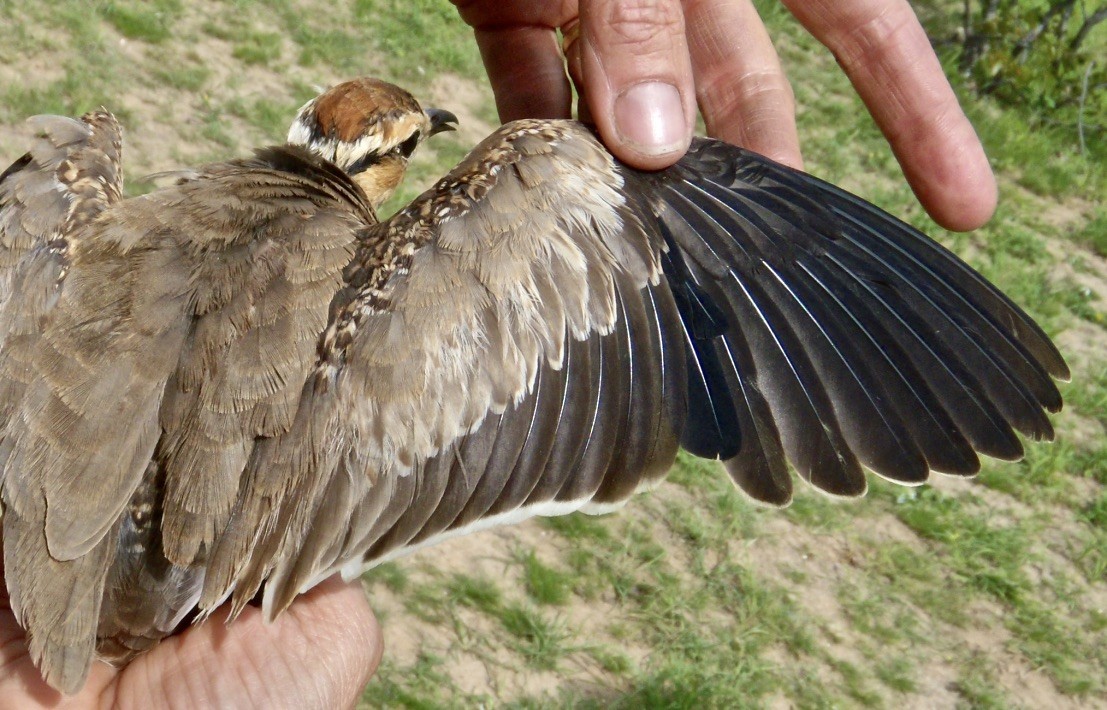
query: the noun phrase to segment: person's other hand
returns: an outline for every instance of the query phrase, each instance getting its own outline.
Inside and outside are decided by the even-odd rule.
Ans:
[[[690,142],[698,103],[710,134],[802,168],[792,92],[765,27],[750,0],[453,0],[464,20],[473,27],[503,121],[526,117],[569,117],[571,96],[556,30],[563,29],[571,39],[570,64],[598,130],[611,151],[624,162],[643,169],[665,168],[680,158]],[[950,229],[968,230],[986,223],[996,207],[996,184],[981,144],[960,107],[923,30],[907,0],[781,0],[807,29],[832,51],[887,138],[920,202],[937,222]]]
[[[37,708],[265,707],[318,708],[352,707],[380,661],[382,649],[380,630],[358,581],[347,585],[333,578],[305,594],[271,624],[263,623],[259,609],[251,607],[229,626],[221,622],[226,610],[217,610],[207,622],[165,640],[121,670],[97,661],[82,692],[72,697],[61,695],[45,684],[28,656],[24,634],[11,612],[6,593],[0,594],[0,708],[21,710]]]

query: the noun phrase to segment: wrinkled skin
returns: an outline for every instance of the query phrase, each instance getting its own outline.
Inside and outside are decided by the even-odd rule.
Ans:
[[[571,43],[570,66],[605,143],[623,161],[642,169],[659,169],[677,161],[689,144],[697,103],[711,135],[744,146],[791,165],[802,168],[792,91],[765,27],[749,0],[453,0],[464,20],[474,27],[503,121],[524,117],[568,117],[571,97],[556,29],[578,26],[579,40]],[[996,183],[979,140],[960,107],[923,30],[907,0],[781,0],[808,31],[831,50],[887,138],[920,202],[937,222],[952,230],[978,228],[990,218],[996,206]]]
[[[263,623],[259,608],[250,608],[229,627],[221,622],[224,615],[218,610],[209,621],[166,640],[121,670],[97,661],[82,692],[69,698],[47,687],[27,654],[23,633],[10,612],[6,593],[0,596],[0,707],[27,710],[35,708],[264,707],[329,708],[352,707],[381,660],[382,646],[380,631],[359,582],[346,584],[334,578],[308,592],[272,624]]]

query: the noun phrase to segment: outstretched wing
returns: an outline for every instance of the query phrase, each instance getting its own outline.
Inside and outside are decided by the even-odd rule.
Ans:
[[[647,175],[616,163],[587,129],[573,122],[509,123],[425,195],[365,236],[349,269],[291,431],[255,448],[235,510],[211,560],[200,608],[209,610],[230,593],[241,608],[265,582],[266,613],[277,614],[299,592],[340,568],[349,575],[387,557],[462,531],[532,516],[611,508],[664,475],[680,445],[697,455],[722,459],[737,484],[760,502],[785,504],[793,492],[787,462],[816,487],[839,496],[864,492],[863,467],[908,485],[924,481],[931,470],[967,475],[979,469],[978,453],[1013,459],[1022,453],[1016,430],[1036,440],[1053,435],[1046,412],[1061,408],[1060,396],[1050,377],[1067,377],[1066,365],[1049,340],[1027,316],[968,266],[918,231],[837,188],[744,150],[711,140],[698,140],[677,167]]]

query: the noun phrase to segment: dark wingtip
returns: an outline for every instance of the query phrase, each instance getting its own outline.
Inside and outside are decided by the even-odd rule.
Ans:
[[[1058,350],[1056,357],[1056,362],[1047,363],[1048,373],[1058,381],[1067,383],[1071,381],[1071,372],[1067,363]],[[1056,411],[1060,411],[1061,407],[1059,404]]]
[[[22,156],[1,173],[0,174],[0,183],[2,183],[10,176],[22,170],[31,162],[32,158],[31,154],[28,152]]]

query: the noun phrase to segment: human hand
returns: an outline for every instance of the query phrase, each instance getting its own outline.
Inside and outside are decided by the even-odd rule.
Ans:
[[[697,103],[711,135],[744,146],[795,167],[802,167],[792,92],[766,30],[750,0],[453,0],[465,22],[473,26],[503,121],[526,117],[569,117],[571,94],[556,30],[579,36],[569,52],[570,66],[605,144],[624,162],[643,169],[661,169],[680,159],[690,142]],[[920,202],[940,225],[957,230],[974,229],[989,220],[996,206],[996,184],[981,144],[959,105],[925,33],[907,0],[781,0],[804,27],[833,52],[890,144]]]
[[[260,707],[329,708],[353,706],[380,661],[382,649],[380,630],[359,583],[346,584],[333,578],[302,596],[271,625],[263,622],[258,608],[250,607],[231,625],[222,624],[223,610],[217,610],[207,622],[165,640],[121,670],[97,661],[83,690],[77,696],[63,696],[45,684],[27,654],[23,633],[10,610],[6,593],[0,593],[0,709],[123,707]]]

